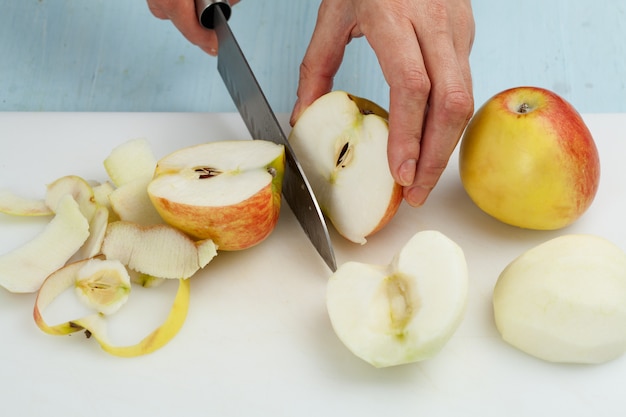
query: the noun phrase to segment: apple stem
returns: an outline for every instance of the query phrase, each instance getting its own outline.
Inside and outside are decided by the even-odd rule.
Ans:
[[[526,114],[530,110],[530,106],[529,104],[524,102],[518,108],[518,113],[522,114]]]

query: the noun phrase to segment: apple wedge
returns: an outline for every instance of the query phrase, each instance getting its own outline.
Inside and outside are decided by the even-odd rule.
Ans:
[[[67,195],[71,195],[78,204],[80,209],[84,216],[89,221],[93,216],[97,207],[92,187],[85,179],[75,175],[70,175],[59,178],[47,186],[45,200],[46,204],[51,210],[55,211],[60,199]]]
[[[67,194],[60,198],[55,209],[55,215],[40,234],[30,241],[11,252],[0,256],[0,285],[12,292],[28,293],[37,291],[47,276],[64,265],[85,242],[89,236],[89,224],[72,195]]]
[[[374,103],[341,91],[334,91],[319,98],[305,110],[294,125],[289,137],[289,141],[307,176],[322,211],[340,234],[350,241],[362,244],[366,243],[366,238],[382,228],[394,217],[402,200],[402,188],[394,180],[390,172],[387,159],[388,115],[386,111]]]
[[[155,277],[171,279],[188,278],[209,263],[217,253],[217,249],[213,241],[209,239],[195,242],[182,232],[168,225],[162,225],[143,226],[130,222],[118,221],[109,224],[106,233],[102,246],[102,253],[108,259],[118,260],[132,270]]]
[[[326,297],[328,313],[335,333],[350,351],[360,358],[376,367],[387,367],[429,359],[439,352],[456,330],[464,315],[468,289],[468,272],[463,250],[455,243],[438,231],[422,231],[411,238],[387,266],[372,265],[356,262],[345,262],[329,279]]]
[[[240,250],[258,244],[270,234],[277,222],[280,210],[282,181],[284,170],[284,146],[262,140],[232,140],[206,143],[182,149],[162,158],[157,165],[154,178],[148,187],[148,193],[156,209],[165,222],[198,239],[212,239],[221,250]]]

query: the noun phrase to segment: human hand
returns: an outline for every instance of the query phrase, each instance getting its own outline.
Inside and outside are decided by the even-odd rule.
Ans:
[[[297,95],[298,99],[292,113],[291,124],[295,122],[302,111],[317,98],[332,89],[334,76],[340,67],[346,46],[352,38],[364,36],[376,54],[385,78],[390,87],[388,155],[391,173],[402,187],[405,200],[414,207],[423,204],[440,177],[473,111],[473,97],[469,58],[474,36],[474,23],[470,0],[323,0],[320,6],[316,26],[300,68],[300,77]]]
[[[160,19],[166,19],[171,20],[176,27],[191,43],[196,45],[209,54],[213,56],[217,55],[218,45],[217,36],[213,30],[208,30],[200,25],[196,14],[195,3],[193,0],[147,0],[148,7],[154,16]],[[233,6],[240,0],[229,0],[230,5]]]

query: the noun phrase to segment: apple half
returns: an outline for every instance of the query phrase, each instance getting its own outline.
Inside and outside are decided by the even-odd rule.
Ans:
[[[148,193],[154,206],[165,222],[198,239],[212,239],[220,250],[240,250],[256,245],[269,236],[277,222],[280,210],[282,181],[285,161],[284,146],[262,140],[231,140],[206,143],[182,149],[168,155],[158,161],[154,177],[148,187]]]
[[[438,231],[424,231],[416,234],[405,244],[389,265],[382,266],[353,262],[344,263],[329,279],[326,297],[328,313],[335,333],[348,349],[358,357],[376,367],[387,367],[429,359],[439,352],[451,337],[461,322],[464,315],[468,290],[468,272],[463,250],[455,243]]]
[[[382,228],[394,217],[402,200],[402,188],[392,177],[387,161],[388,114],[385,110],[368,100],[354,96],[343,91],[333,91],[319,98],[306,109],[297,120],[289,136],[289,141],[309,181],[322,211],[340,234],[350,241],[362,244],[366,243],[366,238]]]

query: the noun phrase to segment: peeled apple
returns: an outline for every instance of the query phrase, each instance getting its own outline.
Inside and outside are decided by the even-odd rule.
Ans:
[[[500,274],[493,293],[493,305],[496,325],[504,340],[518,349],[543,360],[554,362],[598,364],[617,358],[626,351],[626,253],[619,247],[603,238],[591,235],[565,235],[546,242],[529,250],[510,263]]]

